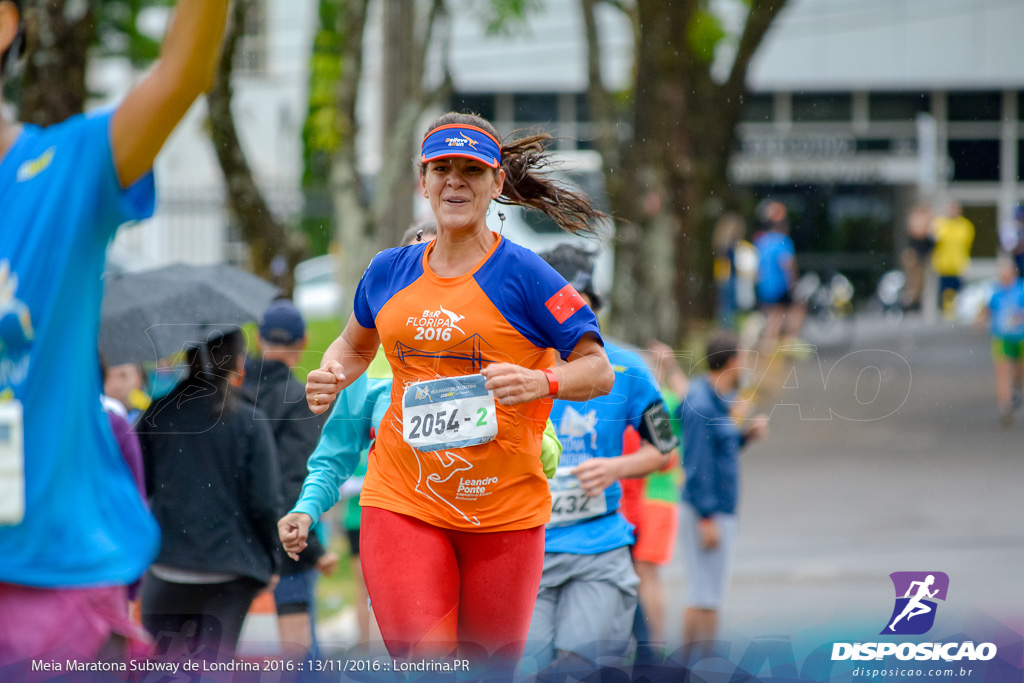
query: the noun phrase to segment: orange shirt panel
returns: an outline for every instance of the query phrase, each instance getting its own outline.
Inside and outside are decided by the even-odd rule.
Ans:
[[[458,278],[440,279],[428,270],[413,283],[395,294],[381,309],[376,318],[377,329],[394,374],[391,405],[382,422],[361,495],[361,504],[387,509],[443,528],[491,532],[531,528],[549,522],[551,502],[549,488],[540,463],[541,438],[552,403],[547,398],[511,407],[497,405],[498,436],[487,444],[423,453],[406,444],[402,435],[402,401],[406,385],[419,381],[478,373],[482,367],[499,361],[535,368],[554,367],[554,351],[537,347],[510,324],[472,277],[472,272]]]

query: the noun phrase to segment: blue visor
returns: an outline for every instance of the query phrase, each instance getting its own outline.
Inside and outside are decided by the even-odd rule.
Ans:
[[[432,130],[424,139],[422,144],[421,161],[423,163],[442,158],[453,157],[476,159],[493,168],[500,167],[501,155],[500,146],[497,140],[484,130],[475,126],[459,124],[448,124]]]

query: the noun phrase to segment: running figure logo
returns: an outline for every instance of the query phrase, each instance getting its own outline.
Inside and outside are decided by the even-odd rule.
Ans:
[[[944,572],[894,572],[889,576],[893,581],[896,597],[894,609],[887,625],[880,634],[920,635],[925,633],[933,627],[937,606],[935,600],[946,600],[949,583],[949,577]]]

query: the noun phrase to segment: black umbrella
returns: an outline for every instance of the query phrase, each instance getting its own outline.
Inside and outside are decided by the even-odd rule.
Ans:
[[[176,264],[162,268],[139,272],[107,274],[103,301],[99,346],[107,365],[154,362],[236,329],[243,324],[256,320],[278,293],[277,288],[256,276],[226,264],[202,266]]]

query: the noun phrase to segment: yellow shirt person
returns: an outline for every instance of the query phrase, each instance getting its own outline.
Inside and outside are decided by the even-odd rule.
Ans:
[[[975,233],[974,225],[960,213],[960,208],[958,203],[950,206],[949,215],[936,217],[933,226],[936,244],[932,257],[932,265],[937,275],[959,277],[965,273],[970,263],[970,255]]]

